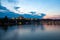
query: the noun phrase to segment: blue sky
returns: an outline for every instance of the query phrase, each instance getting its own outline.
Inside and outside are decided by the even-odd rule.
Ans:
[[[60,15],[60,0],[1,0],[2,5],[4,6],[11,11],[16,12],[18,13],[23,12],[28,13],[26,12],[34,11],[42,13],[44,13],[49,16],[58,15]],[[20,7],[17,12],[14,8],[15,7]],[[20,12],[18,12],[18,11],[19,11]]]

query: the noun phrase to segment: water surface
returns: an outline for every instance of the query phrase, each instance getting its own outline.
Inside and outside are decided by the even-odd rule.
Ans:
[[[5,29],[2,25],[2,28],[0,25],[0,40],[60,40],[60,25],[16,25],[12,26],[4,26],[6,27]]]

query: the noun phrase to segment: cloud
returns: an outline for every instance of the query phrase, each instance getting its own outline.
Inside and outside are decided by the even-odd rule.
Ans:
[[[5,7],[9,10],[13,12],[18,13],[14,8],[16,5],[17,0],[2,0],[1,3],[1,5]]]
[[[17,5],[16,4],[20,1],[18,0],[1,0],[1,3],[7,3],[12,5],[13,4]]]
[[[16,3],[18,1],[16,0],[6,0],[11,3]]]

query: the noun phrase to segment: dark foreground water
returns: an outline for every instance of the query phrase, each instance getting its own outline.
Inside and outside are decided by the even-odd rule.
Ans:
[[[0,25],[0,40],[60,40],[60,25],[17,25],[13,26],[9,26],[7,27],[9,28],[4,28],[8,26],[6,26],[2,28]]]

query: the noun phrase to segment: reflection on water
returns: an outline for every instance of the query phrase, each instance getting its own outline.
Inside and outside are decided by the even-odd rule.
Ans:
[[[0,40],[39,40],[37,39],[41,40],[39,39],[44,40],[59,40],[60,38],[60,25],[38,25],[34,24],[36,25],[21,25],[9,26],[5,26],[1,27],[0,25]]]

